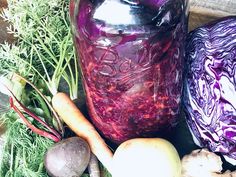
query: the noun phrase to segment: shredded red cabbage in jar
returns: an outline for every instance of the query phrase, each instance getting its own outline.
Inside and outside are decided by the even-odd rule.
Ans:
[[[182,75],[185,35],[187,31],[187,0],[80,0],[80,2],[71,5],[72,23],[74,27],[74,39],[79,58],[79,62],[83,77],[83,85],[85,90],[89,113],[94,124],[106,138],[118,144],[128,139],[139,137],[148,137],[155,136],[166,131],[177,123],[182,89]]]

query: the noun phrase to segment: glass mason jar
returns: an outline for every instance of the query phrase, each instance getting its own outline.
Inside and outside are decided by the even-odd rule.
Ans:
[[[182,91],[182,79],[184,52],[184,43],[187,30],[188,8],[188,0],[76,0],[72,0],[70,4],[71,23],[77,54],[82,75],[83,86],[85,90],[88,110],[92,120],[97,129],[108,139],[118,144],[128,139],[139,137],[154,137],[166,132],[178,122],[178,118]]]

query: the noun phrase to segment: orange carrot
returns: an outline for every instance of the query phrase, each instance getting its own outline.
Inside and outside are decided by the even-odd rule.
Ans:
[[[94,127],[84,116],[69,97],[64,93],[59,93],[55,94],[52,100],[52,104],[54,108],[64,122],[79,136],[83,138],[89,143],[91,150],[97,157],[100,162],[111,172],[111,168],[112,160],[113,155],[111,151],[108,147],[105,142],[99,134]]]

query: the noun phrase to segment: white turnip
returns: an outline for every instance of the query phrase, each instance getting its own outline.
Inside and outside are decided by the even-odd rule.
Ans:
[[[115,152],[113,158],[113,167],[112,176],[115,177],[174,177],[181,177],[181,163],[180,158],[175,148],[171,143],[166,140],[159,138],[135,138],[137,139],[132,139],[125,142],[121,144]]]

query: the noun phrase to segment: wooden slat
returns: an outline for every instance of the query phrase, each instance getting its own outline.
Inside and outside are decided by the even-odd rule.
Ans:
[[[223,17],[227,16],[236,15],[236,0],[190,0],[190,12],[189,27],[190,31],[200,26],[209,22],[217,19]]]
[[[224,13],[231,14],[231,15],[236,14],[236,1],[234,0],[190,0],[190,5],[191,9],[196,9],[203,8],[205,11],[206,13],[209,9],[210,10],[214,12],[219,11]]]

